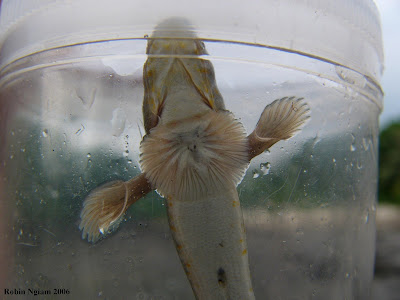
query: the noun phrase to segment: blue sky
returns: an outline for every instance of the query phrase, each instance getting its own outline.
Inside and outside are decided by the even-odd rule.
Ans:
[[[382,129],[393,121],[400,121],[400,0],[375,0],[381,15],[383,38],[385,57],[385,69],[382,80],[382,86],[385,93],[384,108],[380,118],[380,123]]]

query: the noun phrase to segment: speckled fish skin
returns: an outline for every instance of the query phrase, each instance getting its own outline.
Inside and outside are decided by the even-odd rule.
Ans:
[[[145,91],[143,107],[144,123],[147,134],[141,144],[141,167],[148,180],[167,200],[168,213],[170,228],[179,256],[195,295],[196,299],[206,300],[219,299],[255,299],[250,277],[245,230],[236,186],[240,181],[248,163],[247,142],[244,128],[225,108],[223,100],[216,85],[214,71],[211,62],[198,56],[207,54],[203,43],[197,39],[193,31],[175,30],[189,27],[185,20],[173,19],[159,25],[149,39],[147,51],[149,55],[144,67],[144,81]],[[170,39],[161,39],[167,35]]]
[[[249,270],[244,225],[237,192],[234,184],[220,189],[199,201],[191,202],[176,200],[168,208],[171,227],[178,252],[197,299],[254,299]]]

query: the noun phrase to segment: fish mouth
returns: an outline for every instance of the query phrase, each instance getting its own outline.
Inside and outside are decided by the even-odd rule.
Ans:
[[[242,179],[248,164],[248,150],[246,134],[242,124],[234,118],[231,113],[224,111],[216,112],[211,110],[204,114],[181,121],[167,124],[160,124],[153,128],[143,140],[140,147],[140,164],[142,170],[154,188],[167,199],[172,198],[187,201],[194,201],[227,185],[238,184]]]

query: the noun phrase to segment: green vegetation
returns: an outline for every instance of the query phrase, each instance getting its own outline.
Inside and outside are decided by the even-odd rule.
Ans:
[[[379,153],[379,202],[387,202],[400,205],[400,121],[392,124],[381,132],[380,136]]]

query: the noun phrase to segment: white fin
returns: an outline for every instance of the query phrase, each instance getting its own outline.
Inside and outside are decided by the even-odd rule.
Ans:
[[[181,121],[167,124],[160,124],[153,128],[148,135],[144,137],[140,148],[141,152],[140,161],[141,167],[147,178],[158,191],[167,198],[176,198],[194,201],[205,194],[227,183],[237,185],[240,181],[248,163],[248,156],[247,141],[244,129],[241,123],[234,119],[233,115],[225,111],[216,112],[211,109],[208,113]]]
[[[288,139],[295,135],[302,127],[310,117],[310,110],[306,102],[303,101],[303,98],[289,97],[283,97],[285,98],[278,99],[266,106],[260,117],[255,129],[252,134],[248,137],[249,141],[249,147],[250,159],[266,150],[278,141]]]
[[[126,210],[128,208],[129,190],[126,183],[122,181],[113,181],[97,188],[90,193],[84,201],[83,208],[80,215],[81,221],[79,228],[82,232],[82,238],[94,243],[104,236],[116,229],[119,225]]]

